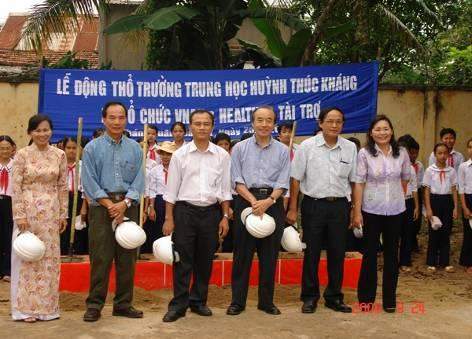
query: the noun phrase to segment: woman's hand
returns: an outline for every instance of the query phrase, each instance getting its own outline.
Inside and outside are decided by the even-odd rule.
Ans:
[[[61,219],[60,221],[60,225],[59,232],[62,233],[66,230],[67,226],[67,219]]]

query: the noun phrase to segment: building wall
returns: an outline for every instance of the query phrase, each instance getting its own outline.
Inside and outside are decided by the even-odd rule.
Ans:
[[[421,145],[420,158],[426,160],[434,145],[439,139],[439,130],[444,127],[453,127],[458,134],[457,149],[465,155],[465,144],[467,139],[472,137],[472,90],[432,90],[381,88],[378,95],[378,113],[387,115],[392,119],[397,137],[409,132]],[[27,123],[30,116],[37,113],[38,95],[38,83],[12,83],[0,82],[0,135],[8,134],[16,141],[19,147],[25,146],[29,139],[26,133]],[[345,135],[358,137],[363,143],[365,140],[365,133]],[[307,137],[297,137],[295,142],[300,142]],[[71,121],[71,125],[77,123]]]

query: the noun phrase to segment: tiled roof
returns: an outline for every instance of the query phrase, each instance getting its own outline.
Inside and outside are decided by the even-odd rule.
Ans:
[[[90,21],[83,20],[80,29],[76,32],[68,32],[53,38],[47,45],[47,49],[43,50],[41,54],[51,63],[55,63],[69,51],[76,52],[76,58],[88,60],[91,68],[98,68],[98,39],[99,21],[98,17]],[[11,66],[39,66],[42,58],[32,50],[23,50],[24,45],[21,40],[21,33],[27,19],[26,15],[10,15],[0,33],[0,65]]]

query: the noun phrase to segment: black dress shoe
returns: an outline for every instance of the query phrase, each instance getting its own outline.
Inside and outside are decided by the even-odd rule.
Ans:
[[[315,313],[317,307],[317,303],[314,301],[305,301],[301,309],[302,313]]]
[[[343,301],[326,301],[325,304],[326,307],[331,309],[337,312],[348,313],[352,313],[352,308],[345,304],[344,303]]]
[[[395,313],[396,311],[396,307],[383,307],[384,311],[387,313]]]
[[[180,318],[185,316],[185,312],[180,312],[171,310],[167,312],[163,318],[163,322],[173,322],[179,319]]]
[[[118,309],[120,308],[113,309],[112,315],[114,316],[118,316],[130,318],[143,318],[143,312],[134,308],[134,307],[131,306],[127,308]]]
[[[272,315],[280,315],[281,313],[279,309],[274,305],[273,305],[269,307],[262,307],[258,306],[258,309],[265,312],[266,313]]]
[[[100,310],[93,308],[88,308],[85,313],[83,317],[83,320],[87,322],[94,322],[98,320],[101,316],[101,314]]]
[[[229,315],[238,315],[242,312],[243,312],[245,308],[235,304],[231,304],[228,308],[226,314]]]
[[[212,312],[207,305],[197,305],[195,306],[190,306],[191,312],[195,313],[201,316],[212,316]]]

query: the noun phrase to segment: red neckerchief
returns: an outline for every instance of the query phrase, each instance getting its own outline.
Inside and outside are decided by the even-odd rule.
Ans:
[[[293,147],[290,151],[290,161],[292,161],[294,157],[294,152]]]
[[[168,171],[167,169],[163,167],[164,174],[165,184],[166,186],[167,184],[168,175]]]
[[[70,184],[69,182],[70,188],[69,186],[69,191],[74,192],[75,182],[75,168],[76,164],[75,163],[71,165],[67,165],[68,173],[68,175],[71,179]]]
[[[5,166],[0,172],[0,191],[4,191],[6,194],[9,183],[9,173],[7,167]]]
[[[446,176],[446,172],[444,170],[440,170],[440,176],[439,174],[441,184],[442,184]]]
[[[418,163],[414,162],[416,163],[413,163],[412,165],[414,168],[416,174],[418,174],[419,168]]]
[[[454,167],[454,160],[453,155],[451,152],[448,157],[448,165],[452,167],[453,169]]]

